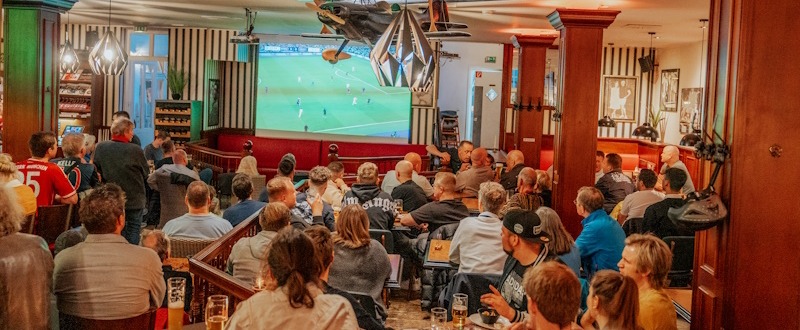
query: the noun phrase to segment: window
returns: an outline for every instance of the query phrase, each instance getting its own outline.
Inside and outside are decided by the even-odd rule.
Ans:
[[[154,34],[154,52],[153,56],[160,57],[167,57],[168,55],[169,46],[168,39],[168,35],[164,34]]]
[[[130,56],[150,56],[150,34],[142,33],[132,33],[130,39]]]

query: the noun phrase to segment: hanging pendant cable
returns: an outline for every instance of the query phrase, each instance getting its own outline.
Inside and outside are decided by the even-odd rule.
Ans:
[[[703,91],[703,96],[705,93],[705,89],[702,83],[703,79],[703,72],[704,54],[705,34],[707,19],[701,19],[702,24],[701,33],[701,46],[700,65],[699,80],[699,84]],[[704,109],[702,109],[704,105],[704,101],[700,101],[702,102],[697,106],[701,108],[700,110],[701,118],[700,122],[701,128],[704,128],[705,122],[705,115],[702,114]],[[701,100],[705,100],[702,97]]]

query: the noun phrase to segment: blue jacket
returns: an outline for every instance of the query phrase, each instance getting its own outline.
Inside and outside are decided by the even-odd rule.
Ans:
[[[589,278],[598,270],[609,269],[618,271],[618,263],[621,259],[621,254],[624,248],[626,236],[619,223],[607,215],[603,209],[599,209],[592,213],[582,221],[583,229],[575,243],[579,247],[584,270]]]

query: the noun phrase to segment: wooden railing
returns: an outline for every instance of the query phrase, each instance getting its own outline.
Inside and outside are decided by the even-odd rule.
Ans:
[[[360,165],[366,162],[371,162],[377,165],[379,173],[386,173],[391,170],[393,170],[398,162],[404,160],[404,155],[400,155],[398,156],[389,156],[367,157],[344,157],[328,158],[336,159],[344,165],[345,173],[348,174],[355,174]],[[421,155],[422,160],[422,164],[421,168],[425,169],[429,168],[430,162],[430,157],[427,155]]]

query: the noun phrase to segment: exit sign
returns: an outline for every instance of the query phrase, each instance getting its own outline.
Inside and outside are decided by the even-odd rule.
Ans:
[[[496,63],[496,57],[494,56],[489,56],[485,57],[485,63]]]
[[[147,30],[147,26],[145,25],[139,25],[135,26],[135,31],[138,32],[146,32]]]

